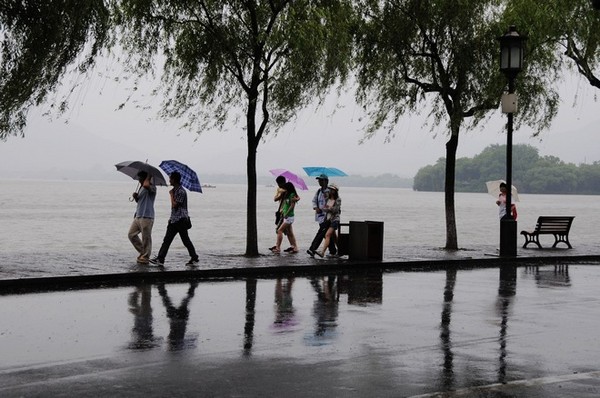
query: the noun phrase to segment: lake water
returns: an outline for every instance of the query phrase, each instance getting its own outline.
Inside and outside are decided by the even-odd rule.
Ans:
[[[595,293],[600,279],[599,267],[579,264],[570,266],[522,267],[506,280],[501,269],[454,270],[427,272],[390,272],[303,278],[229,280],[164,284],[139,283],[134,286],[18,295],[0,295],[0,353],[0,396],[75,396],[280,396],[407,396],[526,380],[549,385],[559,377],[567,392],[566,378],[576,379],[597,370],[599,301]],[[135,253],[126,237],[135,205],[128,201],[136,182],[32,181],[4,181],[0,182],[0,264],[35,264],[49,255],[53,266],[58,258],[74,266],[103,257],[131,260]],[[344,187],[340,178],[343,219],[385,221],[385,249],[430,245],[441,247],[446,242],[443,194],[394,189]],[[202,194],[189,193],[189,206],[194,225],[190,235],[200,252],[242,254],[245,249],[246,214],[246,186],[220,184]],[[597,245],[597,196],[519,195],[519,229],[532,228],[538,215],[575,215],[571,238],[574,245]],[[467,248],[494,245],[499,235],[497,208],[491,195],[458,193],[456,199],[459,246]],[[263,252],[274,243],[274,187],[258,186],[259,247]],[[294,227],[302,249],[308,246],[316,230],[310,203],[315,186],[301,194]],[[155,252],[163,235],[169,212],[167,188],[161,187],[156,201]]]
[[[57,253],[69,253],[76,257],[83,254],[90,258],[107,255],[131,257],[134,250],[126,237],[135,208],[129,197],[137,185],[132,179],[120,182],[0,180],[0,247],[5,261],[20,260],[31,254],[41,255]],[[344,187],[342,178],[334,180],[339,186],[342,199],[342,222],[371,220],[385,222],[384,249],[429,245],[440,248],[445,245],[444,193],[416,192],[409,189]],[[217,184],[216,188],[205,188],[203,193],[189,193],[189,209],[194,224],[190,235],[199,252],[243,254],[245,250],[246,228],[246,185]],[[597,196],[566,195],[529,195],[520,193],[518,229],[532,229],[539,215],[576,215],[570,236],[573,245],[596,245],[599,241],[597,232],[599,203]],[[485,193],[456,193],[456,212],[459,247],[468,249],[498,244],[499,222],[494,198]],[[275,242],[273,218],[276,206],[273,200],[274,186],[258,186],[258,219],[259,249],[263,252]],[[314,221],[311,200],[317,186],[311,186],[309,191],[300,191],[301,200],[297,207],[294,227],[300,249],[307,249],[318,226]],[[161,243],[169,213],[168,189],[160,186],[155,205],[156,217],[153,233],[155,253]],[[184,250],[177,237],[173,247],[179,251]]]

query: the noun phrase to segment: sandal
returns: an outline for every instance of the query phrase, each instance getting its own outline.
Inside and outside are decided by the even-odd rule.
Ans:
[[[285,248],[284,252],[297,252],[297,250],[296,250],[292,247],[290,247],[286,249]]]
[[[268,249],[273,253],[278,254],[280,253],[280,250],[276,249],[275,245],[274,247]]]

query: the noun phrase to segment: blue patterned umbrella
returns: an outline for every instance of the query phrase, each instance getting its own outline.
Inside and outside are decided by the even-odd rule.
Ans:
[[[314,177],[318,177],[319,175],[324,174],[330,177],[338,177],[347,176],[347,174],[341,170],[336,168],[330,167],[303,167],[308,176]]]
[[[174,160],[165,160],[160,163],[159,167],[168,175],[174,172],[179,172],[181,176],[181,186],[191,191],[198,192],[202,193],[201,185],[198,177],[195,171],[194,171],[188,166],[184,164]]]

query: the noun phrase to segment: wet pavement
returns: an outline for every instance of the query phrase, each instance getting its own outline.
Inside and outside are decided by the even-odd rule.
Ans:
[[[185,258],[173,256],[164,268],[138,266],[120,254],[104,259],[80,256],[69,266],[57,267],[32,255],[26,265],[0,265],[0,351],[0,397],[70,396],[178,396],[245,397],[271,396],[310,397],[455,397],[593,397],[600,396],[600,343],[597,338],[600,324],[600,250],[580,245],[572,249],[519,249],[516,259],[499,258],[494,246],[450,253],[435,247],[385,249],[384,260],[312,259],[305,255],[265,255],[253,259],[222,253],[203,254],[199,267],[185,268]]]
[[[293,254],[272,254],[264,249],[259,257],[250,258],[223,250],[199,251],[200,261],[196,267],[184,266],[188,259],[183,250],[174,250],[163,267],[137,265],[130,251],[98,255],[93,252],[61,253],[30,253],[18,256],[12,261],[0,263],[0,293],[22,290],[50,289],[78,285],[88,286],[134,282],[142,279],[148,281],[173,281],[190,278],[202,279],[223,278],[268,277],[283,275],[310,275],[335,271],[374,269],[407,270],[419,270],[444,269],[449,266],[463,268],[497,267],[503,264],[546,264],[600,261],[600,248],[594,244],[578,244],[573,249],[559,248],[518,248],[516,258],[500,258],[497,246],[489,245],[450,251],[434,246],[390,246],[384,248],[383,260],[350,260],[347,255],[339,258],[311,258],[304,252]]]

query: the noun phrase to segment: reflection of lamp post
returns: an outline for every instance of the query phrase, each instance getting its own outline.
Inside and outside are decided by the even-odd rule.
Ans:
[[[522,70],[523,58],[523,45],[525,38],[519,34],[514,26],[511,26],[506,34],[499,38],[501,51],[500,62],[500,70],[508,77],[509,87],[508,94],[504,94],[502,100],[502,111],[508,115],[507,130],[507,145],[506,178],[507,191],[506,196],[506,214],[500,221],[500,255],[505,256],[516,257],[517,251],[517,224],[512,215],[512,202],[511,198],[512,178],[512,144],[513,122],[513,115],[517,107],[517,99],[514,93],[515,89],[515,79],[518,73]]]

